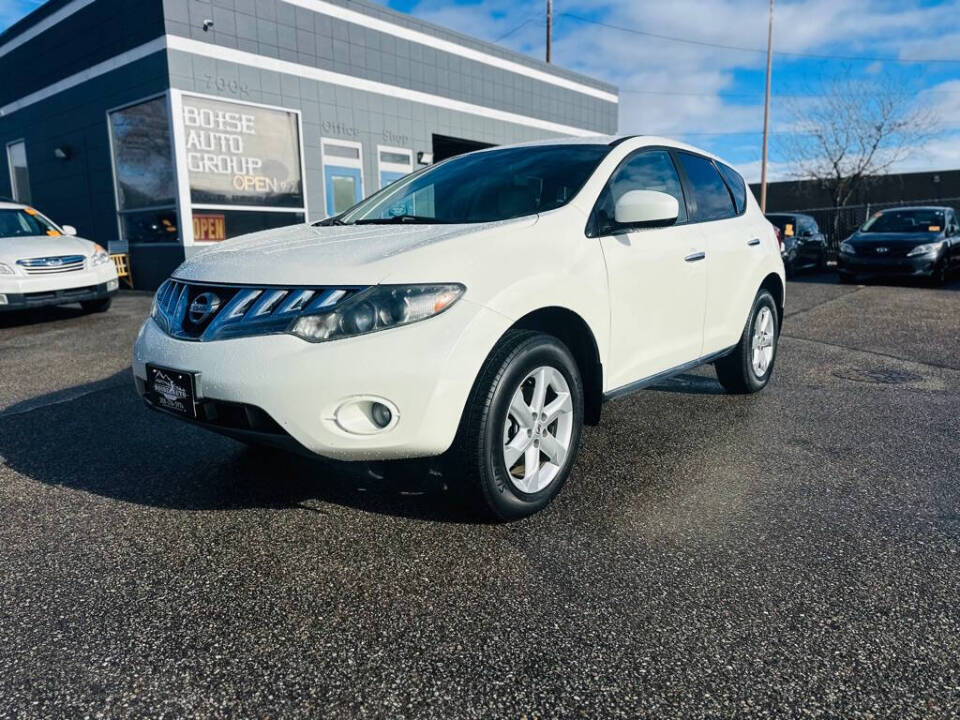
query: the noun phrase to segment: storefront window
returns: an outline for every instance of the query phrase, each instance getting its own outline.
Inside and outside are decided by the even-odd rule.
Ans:
[[[212,204],[302,208],[304,204],[300,157],[301,153],[298,120],[295,112],[233,103],[195,97],[183,96],[184,139],[192,202],[196,204]]]
[[[120,213],[120,220],[122,236],[135,244],[169,243],[178,241],[180,236],[177,223],[177,215],[175,207],[168,209],[128,212]]]
[[[143,103],[113,112],[110,116],[119,209],[124,210],[175,204],[176,187],[174,170],[171,155],[170,131],[166,97],[159,97]]]
[[[130,244],[176,243],[180,241],[177,217],[175,172],[172,158],[170,128],[166,97],[162,96],[109,113],[118,211],[122,238]]]

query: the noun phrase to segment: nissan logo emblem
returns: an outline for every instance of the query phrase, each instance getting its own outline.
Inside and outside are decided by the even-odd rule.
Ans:
[[[215,294],[211,292],[204,292],[196,297],[190,305],[188,311],[189,320],[196,325],[201,325],[217,312],[221,304],[220,298]]]

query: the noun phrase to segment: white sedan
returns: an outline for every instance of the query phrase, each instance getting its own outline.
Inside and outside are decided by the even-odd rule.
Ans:
[[[753,393],[765,387],[773,371],[784,300],[784,270],[773,226],[765,219],[741,176],[721,160],[683,144],[650,137],[604,137],[495,148],[453,158],[403,178],[341,215],[318,223],[267,231],[228,241],[191,257],[162,285],[134,347],[133,368],[139,391],[154,408],[249,442],[276,444],[343,460],[380,460],[443,455],[451,483],[472,491],[478,507],[503,520],[521,517],[542,508],[557,494],[572,469],[584,423],[597,424],[603,403],[700,364],[714,363],[719,380],[732,393]]]
[[[118,278],[116,270],[107,251],[99,245],[75,236],[77,231],[69,225],[59,226],[31,207],[18,203],[0,202],[0,311],[24,310],[43,306],[79,303],[87,312],[105,312],[110,306],[112,297],[118,289]]]

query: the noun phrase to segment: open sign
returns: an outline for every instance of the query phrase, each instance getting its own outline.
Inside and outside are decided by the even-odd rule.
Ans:
[[[226,239],[225,218],[224,214],[200,214],[194,213],[193,218],[194,240],[208,242],[219,242]]]

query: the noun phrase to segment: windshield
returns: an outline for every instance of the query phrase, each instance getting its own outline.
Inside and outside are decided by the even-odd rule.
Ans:
[[[14,209],[0,209],[0,238],[5,238],[35,236],[60,236],[61,232],[56,226],[31,208],[16,208]]]
[[[497,149],[456,157],[401,179],[345,212],[338,220],[344,224],[419,222],[426,223],[479,223],[510,219],[552,210],[564,205],[578,192],[610,149],[607,145],[573,144]]]
[[[896,233],[941,232],[944,226],[944,214],[943,210],[927,209],[920,210],[890,210],[875,214],[872,218],[865,223],[861,230],[865,233]]]

